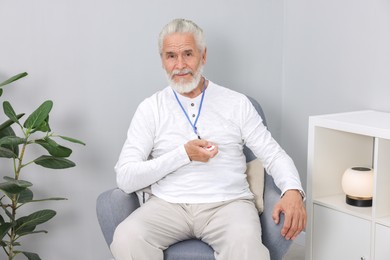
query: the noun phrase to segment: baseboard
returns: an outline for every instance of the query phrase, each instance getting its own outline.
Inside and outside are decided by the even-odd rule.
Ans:
[[[306,234],[304,230],[303,233],[302,231],[294,241],[294,243],[295,243],[301,246],[305,246],[306,236]]]

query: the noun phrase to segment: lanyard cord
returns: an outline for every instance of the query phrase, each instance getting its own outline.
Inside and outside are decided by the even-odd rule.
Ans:
[[[206,87],[206,79],[204,79],[204,83],[201,100],[198,111],[198,114],[196,118],[194,123],[192,123],[188,115],[178,97],[175,91],[172,89],[173,92],[177,101],[186,117],[188,121],[193,129],[194,133],[197,135],[198,139],[201,139],[197,131],[197,129],[196,125],[200,115],[204,98]]]

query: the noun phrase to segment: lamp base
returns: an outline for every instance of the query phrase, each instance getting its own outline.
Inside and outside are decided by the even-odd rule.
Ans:
[[[355,197],[347,195],[346,196],[346,203],[353,206],[362,207],[371,207],[372,205],[372,198],[363,198]]]

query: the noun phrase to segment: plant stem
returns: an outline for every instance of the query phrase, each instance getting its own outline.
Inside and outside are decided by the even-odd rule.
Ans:
[[[25,151],[27,144],[27,142],[23,144],[22,149],[19,156],[18,160],[19,160],[18,166],[15,171],[15,180],[18,180],[19,178],[20,173],[21,169],[23,166],[23,164],[22,164]]]
[[[14,248],[14,244],[17,240],[15,227],[14,224],[11,228],[11,232],[9,236],[10,238],[10,242],[8,246],[9,252],[8,256],[9,260],[11,260],[15,257]],[[18,160],[18,166],[14,168],[15,177],[15,181],[19,179],[20,172],[23,166],[23,159],[27,144],[27,142],[23,144],[22,149],[19,155]],[[11,201],[12,217],[11,221],[15,224],[16,218],[17,202],[18,198],[17,194],[13,194]]]
[[[14,251],[14,242],[16,242],[16,237],[15,239],[16,233],[16,231],[14,225],[11,229],[10,240],[9,247],[8,245],[9,251],[9,255],[8,253],[9,260],[12,260],[14,257],[15,256]],[[12,198],[12,207],[11,205],[12,211],[12,220],[15,221],[16,219],[16,215],[17,199],[17,195],[13,195]]]

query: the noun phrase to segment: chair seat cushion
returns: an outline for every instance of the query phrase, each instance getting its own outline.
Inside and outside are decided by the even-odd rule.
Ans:
[[[214,252],[212,248],[205,243],[197,239],[191,239],[182,241],[170,246],[167,250],[164,251],[164,260],[215,260],[214,256]]]

